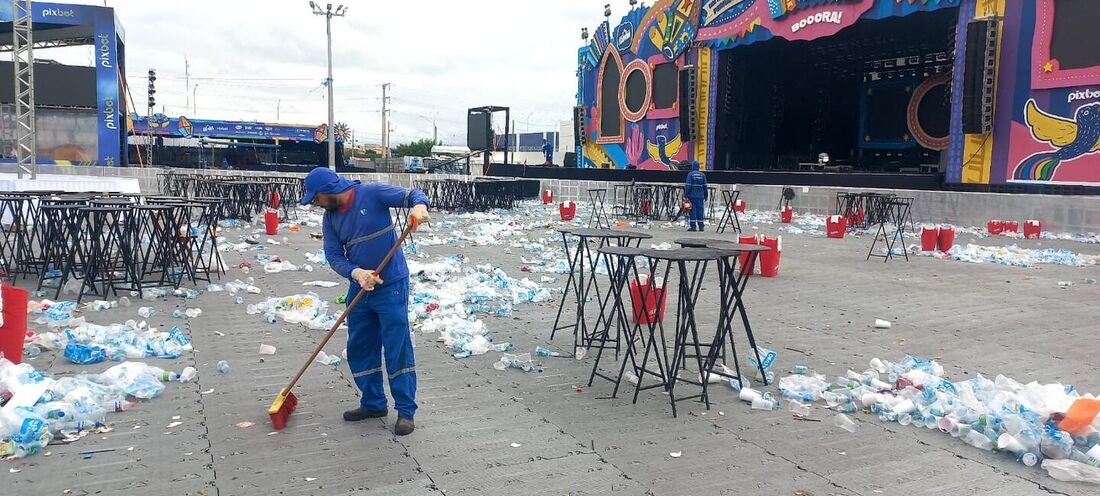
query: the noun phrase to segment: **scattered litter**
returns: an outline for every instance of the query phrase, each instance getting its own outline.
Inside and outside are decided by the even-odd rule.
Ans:
[[[336,282],[319,280],[317,281],[312,281],[306,282],[301,285],[305,286],[310,287],[315,287],[330,288],[340,285]]]
[[[510,447],[515,448],[521,447],[522,445],[523,444],[513,442],[513,443],[510,444]]]
[[[875,319],[874,328],[879,329],[889,329],[892,327],[892,323],[889,321],[881,319]]]
[[[855,422],[844,413],[838,413],[834,420],[834,425],[850,433],[854,433],[857,430]]]
[[[201,391],[200,394],[204,395],[213,393],[214,392],[214,388],[212,388],[210,389],[205,391]]]
[[[676,451],[674,452],[670,452],[669,455],[670,457],[675,458],[679,458],[682,456],[682,452],[680,451]]]
[[[183,424],[181,423],[183,422],[175,421],[177,422],[172,422],[165,427],[167,428],[173,428]]]
[[[9,473],[13,473],[12,474],[21,472],[21,470],[13,467],[9,469]]]
[[[264,344],[260,344],[259,355],[274,355],[276,352],[276,347],[270,345]]]
[[[318,480],[317,478],[309,477],[305,477],[305,481],[310,482],[312,482]]]
[[[250,421],[241,421],[243,422],[236,423],[235,426],[239,428],[247,428],[251,427],[255,425],[255,423]]]

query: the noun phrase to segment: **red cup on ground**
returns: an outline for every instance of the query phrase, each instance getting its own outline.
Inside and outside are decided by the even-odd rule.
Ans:
[[[1003,233],[1007,234],[1008,233],[1014,233],[1012,234],[1018,233],[1019,229],[1019,221],[1004,221],[1004,226]]]
[[[940,252],[947,252],[953,247],[956,234],[954,226],[944,226],[939,228],[937,246]]]
[[[568,221],[573,220],[576,212],[576,204],[571,201],[568,201],[559,203],[559,213],[561,221]]]
[[[937,227],[930,227],[924,226],[922,228],[920,237],[921,243],[921,250],[925,252],[934,251],[937,246],[940,233],[940,229]]]
[[[781,223],[788,224],[792,222],[793,216],[793,208],[789,206],[783,208],[781,212],[780,217]]]
[[[547,189],[542,192],[542,198],[543,204],[552,204],[554,196],[552,190]]]
[[[735,212],[740,213],[744,213],[747,207],[747,203],[743,200],[735,200],[734,206]]]
[[[265,225],[265,233],[270,236],[276,235],[278,231],[279,218],[277,210],[267,210],[264,217]]]
[[[848,219],[839,215],[834,215],[826,218],[827,238],[840,239],[844,238],[847,226]]]
[[[763,236],[760,241],[760,244],[771,248],[771,250],[765,252],[761,252],[759,256],[760,264],[760,275],[763,277],[777,277],[781,258],[781,251],[782,247],[781,236],[773,237]]]
[[[1036,239],[1040,237],[1042,230],[1042,225],[1040,221],[1034,220],[1028,220],[1024,222],[1023,232],[1025,238],[1032,239]]]
[[[991,220],[987,222],[987,230],[990,235],[999,235],[1003,233],[1005,226],[1004,221],[998,220]]]
[[[738,258],[738,264],[740,264],[740,273],[742,276],[751,275],[754,271],[757,258],[757,252],[750,252],[744,254]],[[738,236],[738,243],[743,244],[759,244],[759,239],[755,236]]]

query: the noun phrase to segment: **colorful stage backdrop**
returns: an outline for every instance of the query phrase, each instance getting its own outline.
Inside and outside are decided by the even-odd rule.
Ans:
[[[720,71],[720,59],[728,49],[751,53],[755,44],[778,38],[796,42],[843,38],[863,25],[914,15],[931,19],[930,12],[940,12],[952,25],[928,37],[946,35],[948,47],[943,51],[929,50],[917,60],[898,57],[898,66],[888,70],[875,67],[874,73],[893,72],[887,81],[863,72],[860,98],[847,108],[829,108],[828,113],[852,113],[851,146],[865,164],[876,158],[943,171],[948,182],[985,184],[1036,183],[1100,184],[1100,49],[1100,12],[1094,0],[659,0],[651,6],[636,7],[613,24],[606,21],[595,28],[587,44],[578,51],[578,104],[585,108],[587,141],[583,149],[583,167],[669,169],[675,162],[697,160],[707,169],[724,168],[729,159],[716,158],[716,122],[722,119],[721,109],[731,106],[717,90],[734,71]],[[964,54],[971,21],[998,18],[992,133],[965,133],[963,123]],[[682,130],[681,107],[695,103],[695,128]],[[885,122],[879,107],[898,113],[899,123]],[[759,73],[734,74],[738,80],[762,79]],[[928,104],[930,94],[943,101],[941,110]],[[741,126],[752,126],[757,117],[745,115]],[[683,101],[692,94],[695,102]]]

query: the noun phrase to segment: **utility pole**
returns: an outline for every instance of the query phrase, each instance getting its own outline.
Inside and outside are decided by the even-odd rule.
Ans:
[[[389,125],[388,114],[390,111],[388,107],[389,98],[387,95],[387,91],[391,83],[384,83],[381,85],[382,89],[382,127],[383,131],[382,140],[383,152],[382,154],[383,158],[390,158],[390,145],[389,141],[390,135],[390,129]]]
[[[276,122],[279,122],[281,119],[281,99],[277,99],[277,115]]]
[[[192,88],[192,95],[191,102],[193,106],[192,113],[193,117],[197,117],[197,93],[198,83]]]
[[[189,78],[189,64],[188,60],[185,55],[185,97],[187,100],[185,106],[184,111],[185,113],[189,107],[190,109],[190,98],[191,96]]]
[[[328,75],[325,83],[328,91],[328,120],[326,129],[328,142],[328,168],[335,170],[335,141],[333,90],[332,63],[332,48],[331,25],[332,17],[343,17],[346,13],[348,8],[342,5],[338,5],[334,12],[331,2],[327,4],[324,11],[319,5],[310,0],[310,6],[315,15],[323,15],[326,19],[327,57]]]

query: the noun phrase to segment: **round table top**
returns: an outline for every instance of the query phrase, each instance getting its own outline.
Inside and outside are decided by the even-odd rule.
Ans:
[[[604,246],[596,250],[600,253],[611,255],[624,256],[631,257],[641,255],[643,250],[637,247],[619,246]]]
[[[674,261],[707,261],[734,256],[738,253],[732,250],[713,248],[678,248],[680,249],[667,250],[645,249],[641,251],[641,255],[645,256],[652,259]]]
[[[554,230],[558,232],[565,234],[571,234],[572,232],[575,228],[574,227],[566,226],[562,226],[564,227],[559,227]]]

